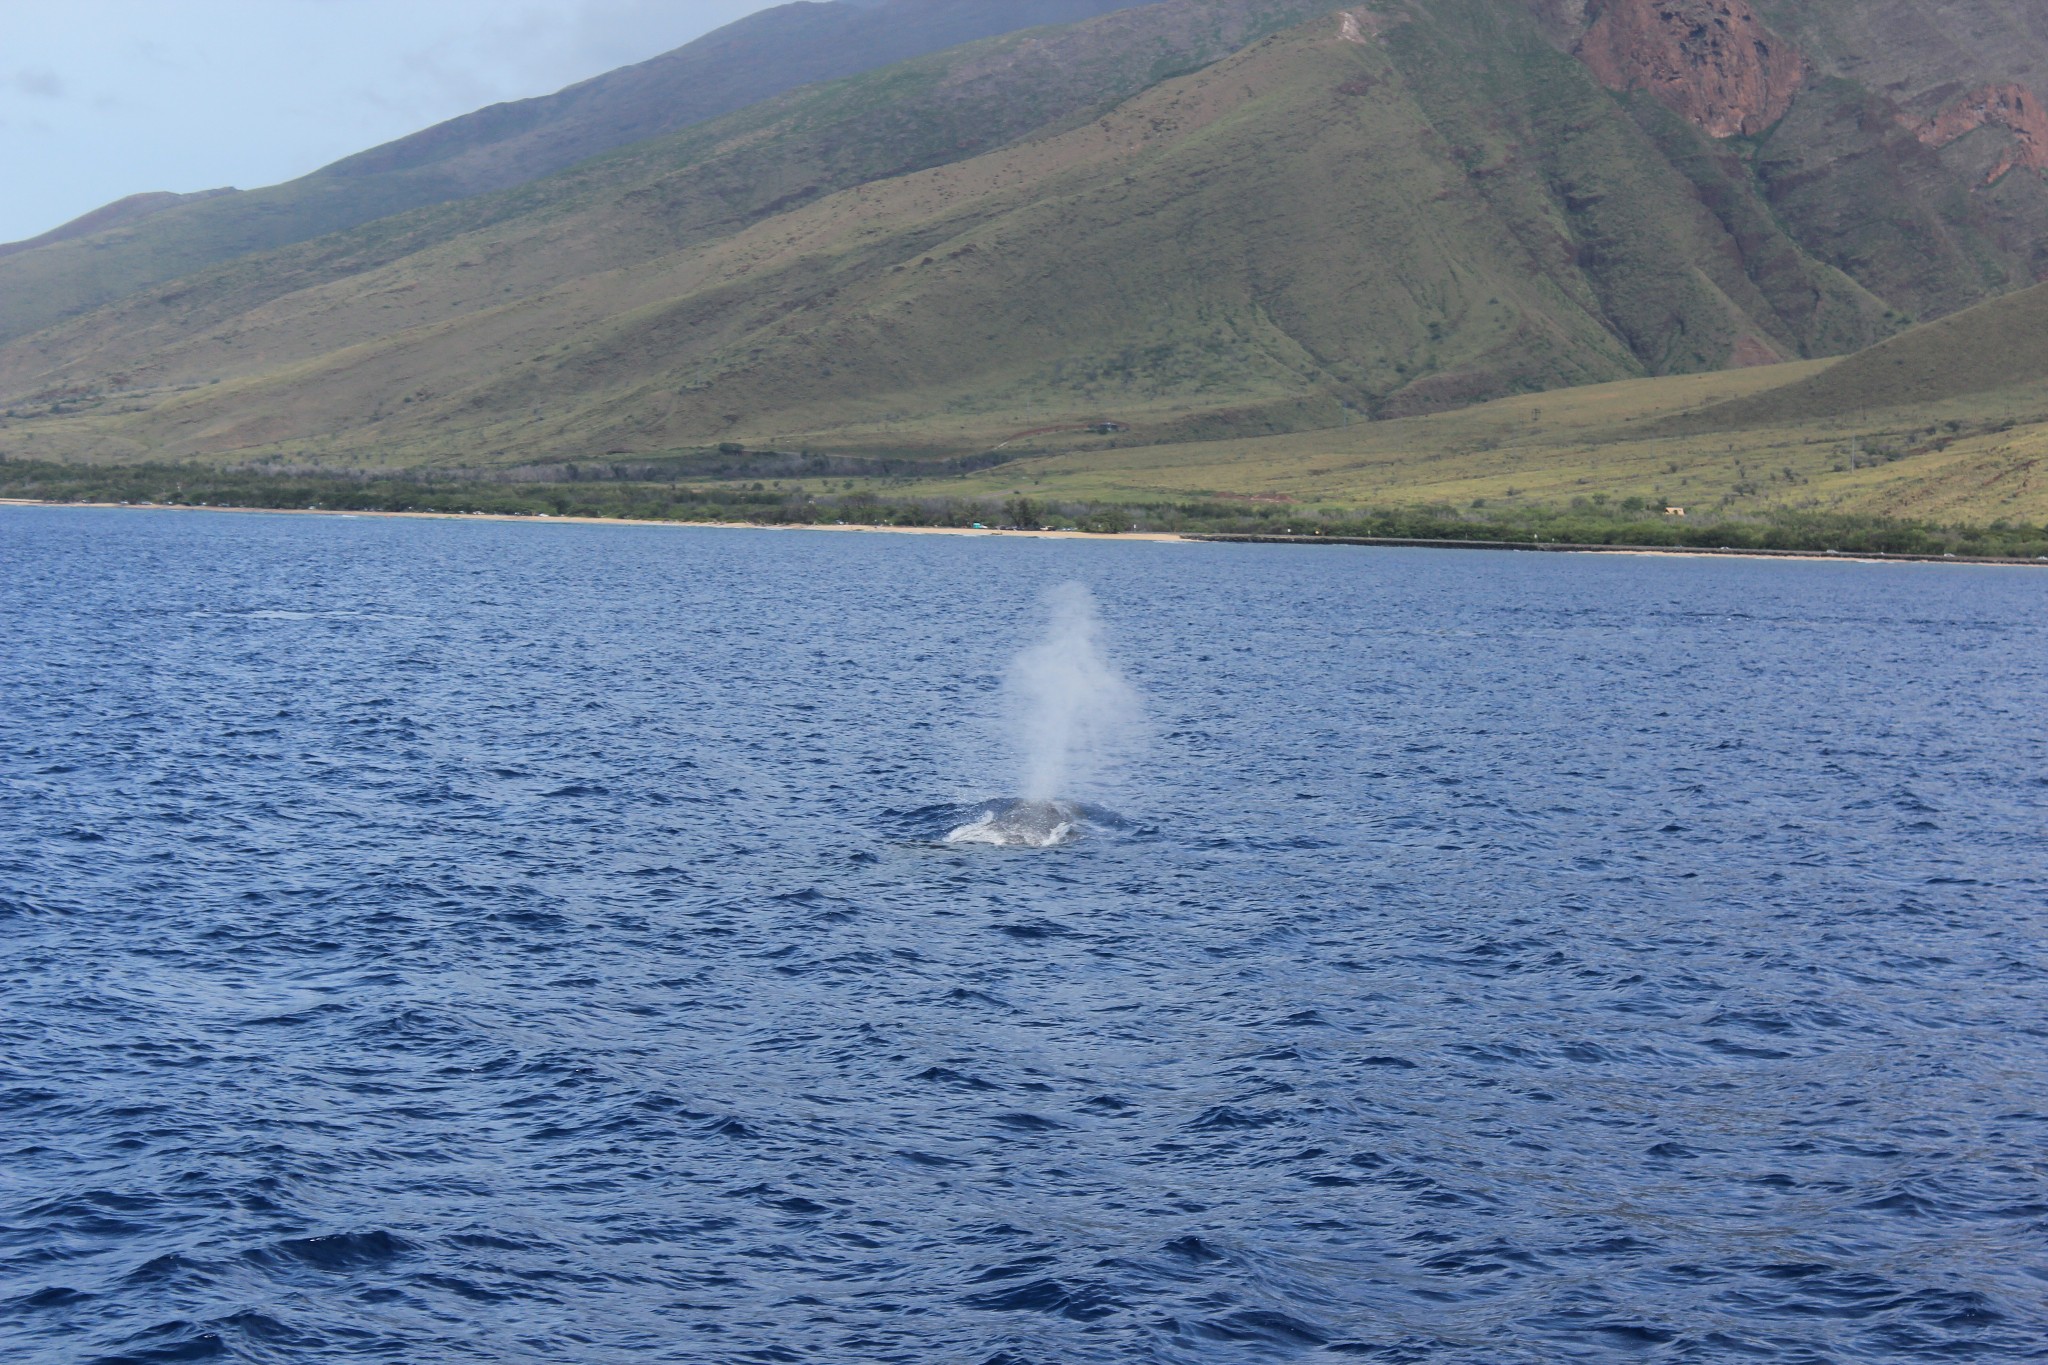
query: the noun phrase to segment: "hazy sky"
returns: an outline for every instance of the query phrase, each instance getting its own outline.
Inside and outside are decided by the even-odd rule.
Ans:
[[[496,101],[547,93],[580,79],[658,54],[777,0],[0,0],[0,243],[30,237],[126,194],[152,190],[192,191],[226,185],[250,188],[294,178],[338,158]]]

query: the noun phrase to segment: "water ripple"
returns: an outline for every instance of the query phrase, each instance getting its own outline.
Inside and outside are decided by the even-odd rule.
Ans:
[[[0,614],[0,935],[0,1354],[12,1361],[1132,1362],[2003,1361],[2048,1352],[2048,953],[2045,580],[1995,569],[962,540],[0,509]],[[1077,578],[1101,601],[1105,642],[1147,703],[1151,748],[1085,793],[1086,836],[1046,850],[943,843],[1020,785],[991,724],[1019,623],[960,603],[1017,601]]]

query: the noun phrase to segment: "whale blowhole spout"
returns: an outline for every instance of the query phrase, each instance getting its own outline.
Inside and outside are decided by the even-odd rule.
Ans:
[[[1083,584],[1068,583],[1050,592],[1044,637],[1018,653],[1005,679],[1004,694],[1021,780],[1021,794],[1025,801],[1050,802],[1076,799],[1082,788],[1101,780],[1132,740],[1139,710],[1136,693],[1101,646],[1102,626],[1093,596]]]
[[[1133,746],[1139,727],[1138,695],[1101,647],[1102,626],[1093,597],[1085,586],[1071,582],[1049,593],[1043,637],[1020,651],[1007,672],[1002,691],[1004,721],[1022,796],[986,802],[973,820],[956,826],[946,837],[946,843],[1050,848],[1082,838],[1090,824],[1081,797],[1105,781],[1119,758]]]

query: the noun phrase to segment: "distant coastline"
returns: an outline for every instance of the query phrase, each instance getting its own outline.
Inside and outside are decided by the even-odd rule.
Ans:
[[[849,532],[1104,541],[1194,542],[1205,537],[1166,532],[1095,533],[1077,530],[934,526],[903,526],[862,523],[793,523],[639,518],[537,513],[531,514],[436,511],[357,510],[344,508],[310,508],[202,506],[188,504],[93,502],[0,498],[0,505],[135,511],[207,512],[320,517],[437,520],[648,527],[731,530]]]
[[[1105,533],[1076,530],[937,526],[907,526],[861,523],[789,523],[442,511],[409,511],[220,506],[161,503],[93,502],[0,498],[0,506],[65,508],[146,512],[185,512],[324,517],[651,527],[686,529],[888,534],[1114,542],[1242,544],[1499,551],[1693,558],[1784,560],[1830,563],[1912,563],[2006,567],[2048,568],[2048,558],[1749,548],[1685,547],[1461,539],[1138,531]]]
[[[1225,543],[1368,546],[1384,548],[1415,548],[1560,553],[1625,554],[1677,557],[1784,559],[1830,562],[1895,562],[2007,566],[2048,568],[2048,558],[2032,558],[1913,553],[1857,552],[1822,550],[1718,547],[1676,547],[1486,540],[1212,533],[1192,533],[1184,539]]]

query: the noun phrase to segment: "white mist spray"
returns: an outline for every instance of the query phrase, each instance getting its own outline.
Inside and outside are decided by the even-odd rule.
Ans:
[[[1101,648],[1101,623],[1092,594],[1078,582],[1057,587],[1048,597],[1048,619],[1045,637],[1020,653],[1009,669],[1005,689],[1021,771],[1021,794],[1026,801],[1045,802],[1072,798],[1101,777],[1129,736],[1139,714],[1136,693]]]
[[[1085,813],[1078,800],[1103,780],[1119,756],[1136,742],[1140,710],[1136,693],[1101,648],[1101,622],[1092,596],[1078,583],[1061,586],[1050,594],[1044,637],[1018,654],[1004,682],[1004,709],[1021,781],[1020,797],[988,806],[975,821],[952,830],[947,842],[1048,847],[1070,842],[1084,831]]]

